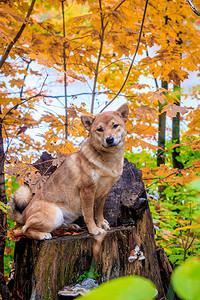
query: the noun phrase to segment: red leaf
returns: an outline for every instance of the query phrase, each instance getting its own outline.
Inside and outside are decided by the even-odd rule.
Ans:
[[[18,135],[25,132],[27,128],[26,126],[23,126],[19,128],[17,134]]]

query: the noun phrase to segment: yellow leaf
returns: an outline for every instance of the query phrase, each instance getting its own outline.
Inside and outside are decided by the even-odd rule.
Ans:
[[[185,230],[189,229],[200,228],[200,224],[193,224],[195,225],[190,225],[182,227],[180,227],[176,229],[172,232],[172,234],[178,231]]]

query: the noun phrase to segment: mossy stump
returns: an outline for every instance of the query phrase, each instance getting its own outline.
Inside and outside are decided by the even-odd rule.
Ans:
[[[95,256],[95,270],[99,275],[99,281],[103,282],[117,277],[135,274],[143,276],[153,281],[157,288],[160,300],[164,297],[164,292],[154,239],[152,220],[149,209],[146,209],[141,220],[137,223],[135,227],[117,228],[109,231],[103,240],[101,245],[93,236],[87,235],[66,236],[46,241],[36,241],[28,239],[22,239],[16,243],[15,258],[16,267],[14,288],[15,294],[19,293],[23,295],[23,299],[53,299],[59,299],[57,292],[66,285],[75,283],[79,276],[85,271],[89,271]],[[138,245],[146,258],[143,260],[136,260],[130,263],[128,259],[131,252]],[[99,255],[93,252],[100,245]]]

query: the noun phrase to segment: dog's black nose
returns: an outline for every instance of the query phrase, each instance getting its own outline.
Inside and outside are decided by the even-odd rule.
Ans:
[[[106,142],[108,145],[112,145],[114,141],[114,138],[111,136],[106,138]]]

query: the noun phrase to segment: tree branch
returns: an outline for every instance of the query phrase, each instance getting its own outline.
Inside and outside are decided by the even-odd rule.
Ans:
[[[6,60],[12,48],[21,36],[27,24],[27,21],[25,21],[22,25],[20,29],[17,34],[13,40],[8,46],[5,52],[0,61],[0,70]],[[31,4],[29,8],[28,13],[27,12],[26,18],[29,18],[31,14],[36,0],[32,0]]]

